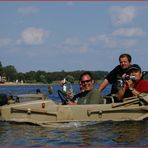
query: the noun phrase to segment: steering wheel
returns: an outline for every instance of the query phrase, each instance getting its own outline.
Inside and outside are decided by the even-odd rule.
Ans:
[[[58,94],[61,100],[62,104],[62,105],[66,105],[68,102],[68,100],[65,94],[65,93],[60,90],[58,90]]]

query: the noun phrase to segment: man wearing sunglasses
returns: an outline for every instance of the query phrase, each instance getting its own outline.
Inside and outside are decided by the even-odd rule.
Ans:
[[[81,93],[78,94],[74,96],[73,100],[77,99],[77,104],[101,104],[103,103],[103,99],[100,95],[99,91],[96,89],[94,87],[95,82],[93,77],[91,73],[88,71],[86,72],[85,72],[81,74],[79,82],[80,82],[81,88]]]

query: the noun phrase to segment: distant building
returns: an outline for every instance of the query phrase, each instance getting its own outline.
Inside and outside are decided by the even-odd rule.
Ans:
[[[0,76],[0,83],[5,83],[6,81],[6,77],[4,76]]]
[[[16,81],[16,84],[18,84],[19,80],[18,82],[18,78]]]

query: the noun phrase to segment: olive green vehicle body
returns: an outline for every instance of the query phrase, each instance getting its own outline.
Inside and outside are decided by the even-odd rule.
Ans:
[[[48,98],[43,94],[26,94],[24,95],[18,95],[18,97],[20,101],[9,102],[9,104],[4,105],[0,107],[0,120],[2,121],[28,123],[35,124],[43,126],[51,126],[57,124],[73,122],[90,122],[95,121],[99,122],[110,121],[125,121],[130,120],[137,121],[142,120],[148,118],[148,94],[143,94],[139,96],[135,97],[127,98],[121,103],[115,103],[113,102],[109,104],[104,103],[104,104],[81,105],[62,105],[59,103],[57,103],[52,100]]]

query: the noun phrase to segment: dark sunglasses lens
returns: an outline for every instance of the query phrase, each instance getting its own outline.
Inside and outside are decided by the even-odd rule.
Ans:
[[[84,81],[80,81],[84,84],[85,83],[88,83],[92,80],[88,80]]]

